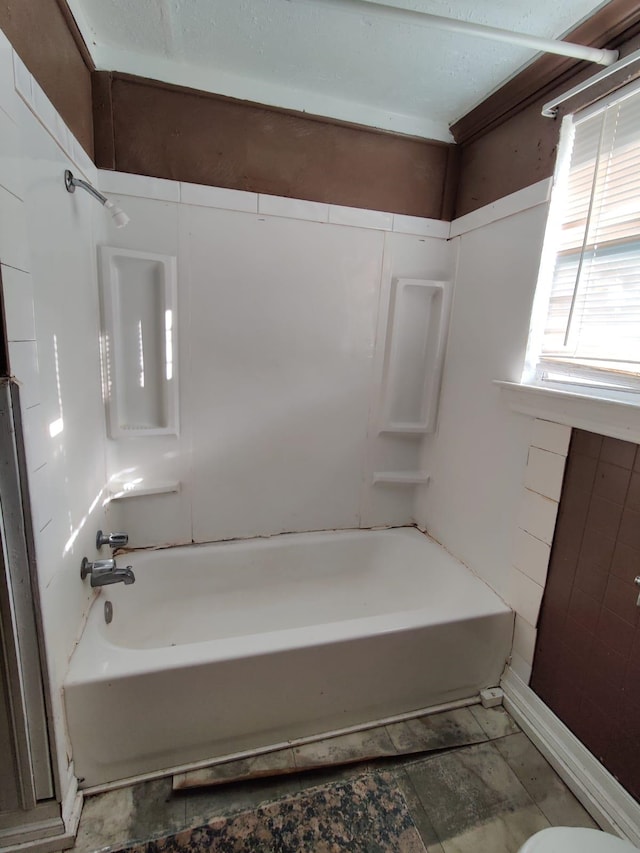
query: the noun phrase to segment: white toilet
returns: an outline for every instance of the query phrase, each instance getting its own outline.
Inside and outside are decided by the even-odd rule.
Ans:
[[[621,839],[608,833],[593,829],[570,827],[551,827],[540,831],[527,840],[524,845],[520,848],[519,853],[640,853],[638,849],[629,842]]]

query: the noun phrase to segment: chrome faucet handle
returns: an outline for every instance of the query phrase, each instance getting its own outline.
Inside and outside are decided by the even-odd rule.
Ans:
[[[91,562],[87,557],[83,557],[81,564],[81,569],[80,573],[83,580],[95,571],[98,573],[108,571],[113,571],[116,567],[114,558],[109,559],[99,560]]]
[[[102,530],[99,530],[96,535],[96,548],[99,549],[105,545],[109,545],[112,549],[123,548],[128,544],[128,534],[122,532],[118,533],[104,534]]]

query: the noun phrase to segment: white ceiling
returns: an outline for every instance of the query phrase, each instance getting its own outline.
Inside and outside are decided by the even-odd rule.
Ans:
[[[399,13],[396,21],[378,16],[374,6],[361,12],[324,5],[321,0],[68,0],[98,69],[121,71],[240,98],[440,140],[450,141],[449,126],[535,57],[529,49],[414,24]],[[550,38],[561,36],[603,3],[589,0],[385,0],[389,4]]]

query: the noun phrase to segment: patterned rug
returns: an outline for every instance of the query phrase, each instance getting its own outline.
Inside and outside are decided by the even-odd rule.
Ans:
[[[206,825],[126,848],[126,853],[267,853],[388,853],[425,853],[426,849],[412,820],[402,794],[384,774],[372,773],[355,779],[314,788],[231,817],[216,818]]]

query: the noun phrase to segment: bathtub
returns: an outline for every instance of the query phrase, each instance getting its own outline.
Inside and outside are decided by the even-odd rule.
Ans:
[[[361,724],[467,697],[498,683],[511,643],[513,614],[486,585],[436,543],[411,527],[380,531],[352,531],[294,534],[262,539],[134,552],[126,556],[136,572],[136,584],[103,587],[92,606],[86,627],[71,660],[64,693],[76,774],[85,788]],[[104,602],[111,601],[113,616],[106,624]]]

